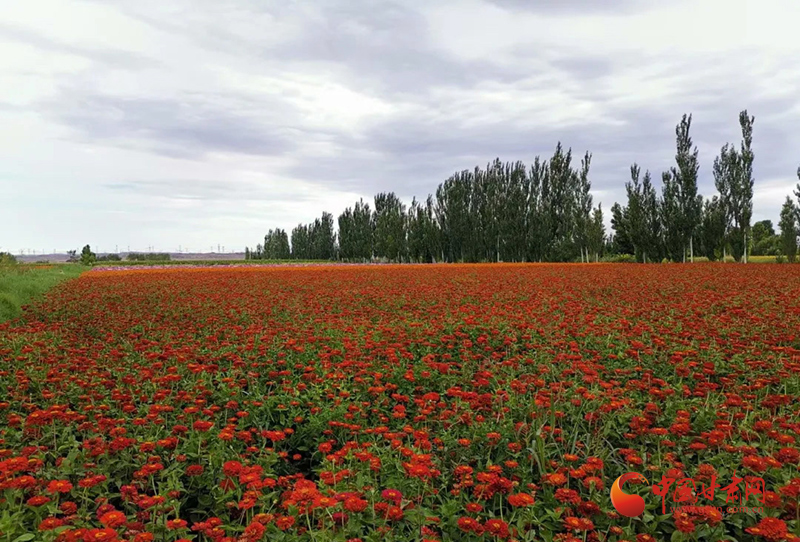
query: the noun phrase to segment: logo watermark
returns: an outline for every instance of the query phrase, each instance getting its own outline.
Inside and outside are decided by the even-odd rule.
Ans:
[[[623,491],[621,487],[626,481],[633,479],[647,483],[649,482],[642,474],[634,472],[629,472],[617,478],[612,485],[610,493],[612,503],[615,509],[622,515],[628,517],[637,517],[643,513],[645,508],[645,501],[641,496],[637,495],[628,494]]]
[[[699,483],[693,478],[688,477],[680,479],[663,476],[661,480],[651,486],[652,493],[661,498],[662,504],[662,514],[667,514],[667,497],[671,496],[674,504],[669,507],[670,513],[694,513],[714,508],[718,513],[763,513],[763,506],[751,507],[747,505],[751,496],[756,496],[757,501],[763,505],[766,501],[765,481],[761,478],[755,477],[741,478],[734,472],[731,481],[727,486],[718,485],[716,474],[709,477],[707,485],[705,481]],[[626,494],[621,487],[626,481],[633,480],[648,483],[647,479],[640,473],[630,472],[619,477],[612,485],[610,492],[612,504],[618,513],[627,517],[637,517],[643,514],[645,507],[645,500],[639,495]],[[725,506],[717,506],[713,504],[717,492],[726,494]],[[710,504],[698,504],[700,498],[708,500]],[[742,493],[741,482],[746,482]]]

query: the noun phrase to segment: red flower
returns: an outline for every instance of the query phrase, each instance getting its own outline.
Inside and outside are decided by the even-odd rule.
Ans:
[[[398,506],[401,502],[403,496],[401,492],[395,489],[386,489],[381,492],[381,497],[385,500],[392,502]]]
[[[472,518],[468,517],[462,517],[458,519],[457,524],[459,529],[465,532],[473,532],[476,534],[480,534],[483,532],[483,528],[480,523],[476,520]]]
[[[535,501],[534,497],[529,494],[525,493],[516,493],[508,496],[508,501],[511,506],[516,507],[524,507],[533,505]]]
[[[127,520],[125,514],[119,511],[114,510],[104,513],[99,519],[100,523],[106,527],[115,528],[119,527],[126,524]]]
[[[509,535],[509,531],[508,526],[503,520],[494,518],[486,521],[483,526],[484,527],[484,531],[496,537],[501,538],[507,538]]]
[[[166,525],[167,529],[172,530],[176,530],[185,529],[187,526],[187,522],[182,519],[173,519],[167,521]]]
[[[347,511],[355,513],[361,512],[367,509],[368,503],[366,500],[356,497],[348,497],[344,502],[344,507]]]
[[[204,467],[201,465],[191,465],[186,468],[186,476],[193,477],[202,475],[204,471]]]
[[[776,518],[768,517],[760,519],[759,523],[754,526],[744,529],[748,533],[765,539],[769,541],[780,541],[785,539],[788,533],[788,529],[784,521]]]
[[[73,486],[68,480],[55,480],[48,483],[47,491],[52,494],[63,493],[68,493],[72,490]]]

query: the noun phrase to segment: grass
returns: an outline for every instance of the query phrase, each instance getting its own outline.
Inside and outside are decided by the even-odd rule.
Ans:
[[[776,263],[777,257],[773,255],[758,256],[748,255],[748,263]],[[704,257],[696,257],[694,258],[695,262],[706,262],[709,260]],[[733,263],[734,261],[733,257],[729,255],[725,258],[725,262],[729,263]]]
[[[28,264],[21,264],[17,265],[0,265],[0,323],[7,321],[20,315],[24,306],[62,281],[79,276],[87,267],[75,264],[50,265]]]

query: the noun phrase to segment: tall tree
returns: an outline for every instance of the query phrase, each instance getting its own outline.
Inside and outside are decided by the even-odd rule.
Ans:
[[[728,241],[735,260],[747,262],[747,241],[752,213],[753,181],[753,167],[754,155],[752,149],[752,140],[754,117],[749,117],[745,109],[739,116],[740,126],[742,133],[742,142],[739,150],[734,145],[726,144],[722,147],[720,154],[714,161],[714,171],[715,184],[725,207],[728,226]]]
[[[312,258],[317,259],[329,260],[334,258],[335,254],[335,237],[333,217],[330,213],[323,212],[321,218],[316,219],[310,228],[310,239]]]
[[[797,219],[798,209],[791,200],[788,195],[781,209],[779,227],[781,231],[780,236],[781,251],[792,264],[794,262],[797,251],[798,221]],[[798,177],[800,177],[800,168],[798,171]]]
[[[374,226],[372,222],[372,213],[369,204],[360,199],[355,205],[353,211],[353,229],[355,238],[354,253],[354,257],[366,261],[370,260],[373,255],[374,233]]]
[[[627,219],[625,215],[625,209],[618,203],[614,203],[611,210],[612,214],[611,225],[614,232],[613,239],[613,249],[616,254],[634,254],[635,250],[629,235],[629,228]]]
[[[541,161],[538,155],[530,167],[526,181],[527,193],[526,231],[527,261],[541,261],[545,258],[546,248],[551,245],[550,237],[551,233],[550,216],[546,205],[549,198],[549,166],[547,161]]]
[[[586,259],[588,263],[590,253],[594,255],[594,258],[597,263],[605,243],[605,227],[603,221],[602,205],[598,204],[597,208],[595,208],[592,214],[592,218],[588,226],[587,237],[587,250]]]
[[[450,262],[465,261],[470,242],[473,219],[470,215],[470,199],[474,172],[465,170],[452,176],[439,185],[436,192],[436,201],[435,212],[441,233],[443,259]]]
[[[643,247],[648,257],[652,261],[661,261],[661,244],[662,225],[660,219],[658,199],[654,185],[652,183],[649,170],[645,172],[642,183],[642,200],[641,200],[645,233],[643,240]]]
[[[780,251],[780,238],[775,232],[772,221],[770,220],[763,220],[753,224],[751,231],[751,237],[752,245],[750,254],[754,256],[767,255],[777,255]]]
[[[522,162],[517,162],[512,165],[506,164],[505,173],[501,189],[501,199],[499,207],[500,233],[502,241],[500,249],[501,253],[500,260],[505,261],[521,262],[525,260],[526,247],[527,243],[526,234],[526,218],[528,191],[528,181],[526,167]]]
[[[740,163],[738,179],[738,189],[740,193],[741,205],[741,209],[740,226],[742,230],[744,250],[744,263],[747,263],[747,239],[750,227],[750,222],[752,217],[753,205],[752,201],[754,184],[753,171],[754,154],[752,148],[753,128],[754,116],[748,116],[747,110],[743,110],[739,116],[740,127],[742,132],[742,140],[740,154]]]
[[[698,196],[697,180],[699,168],[697,147],[692,148],[692,140],[689,133],[693,116],[684,114],[681,121],[676,127],[676,142],[677,150],[675,158],[678,166],[671,168],[672,177],[676,183],[678,206],[677,222],[675,228],[684,248],[684,257],[687,247],[693,262],[693,240],[701,223],[702,198]]]
[[[631,180],[625,184],[628,201],[625,209],[627,220],[626,226],[628,235],[632,243],[636,259],[647,263],[647,241],[648,233],[644,210],[644,200],[640,178],[640,167],[635,163],[630,167]]]
[[[581,261],[589,261],[589,236],[592,225],[592,214],[593,198],[590,193],[591,185],[588,177],[591,161],[591,154],[587,152],[581,162],[581,167],[575,179],[575,204],[574,208],[575,216],[574,220],[575,226],[575,236],[580,252]]]
[[[353,212],[351,208],[347,207],[342,214],[340,214],[337,220],[338,226],[338,236],[340,259],[347,261],[351,261],[356,259],[356,238]]]
[[[293,259],[312,259],[311,251],[309,229],[307,225],[300,224],[292,230],[291,239],[291,254]]]
[[[797,200],[797,205],[795,205],[795,209],[797,213],[797,216],[799,222],[800,220],[800,183],[798,183],[794,192],[794,194]],[[796,173],[798,178],[799,180],[800,178],[800,166],[799,166]]]
[[[681,188],[673,172],[665,171],[662,175],[662,196],[660,202],[660,215],[661,221],[664,226],[663,235],[663,244],[667,257],[673,261],[682,261],[685,256],[686,241],[684,225],[684,217],[681,206]]]
[[[377,194],[374,199],[375,207],[373,218],[374,226],[374,247],[376,256],[386,258],[391,261],[402,261],[406,251],[406,240],[405,207],[394,192]]]
[[[703,253],[710,261],[714,261],[723,257],[725,240],[726,226],[726,216],[724,206],[718,196],[713,196],[713,198],[706,200],[703,209],[703,217],[700,232],[700,237]]]

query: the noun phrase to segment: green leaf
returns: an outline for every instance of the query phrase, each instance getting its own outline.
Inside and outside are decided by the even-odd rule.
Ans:
[[[27,534],[20,535],[19,537],[15,538],[13,542],[26,542],[34,539],[36,535],[29,533],[25,533]]]

